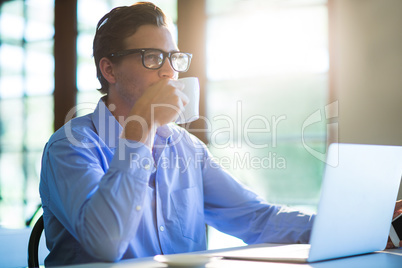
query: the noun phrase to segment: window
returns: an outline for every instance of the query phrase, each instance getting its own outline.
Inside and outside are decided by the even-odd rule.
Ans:
[[[0,225],[7,227],[22,227],[27,219],[33,214],[40,203],[39,188],[39,181],[42,151],[46,143],[53,132],[54,110],[53,92],[54,88],[54,58],[53,54],[54,20],[54,0],[13,0],[0,3]],[[100,87],[96,77],[96,70],[92,56],[92,43],[97,22],[106,13],[116,6],[131,5],[134,1],[122,0],[78,0],[77,12],[79,33],[77,41],[77,85],[78,89],[77,100],[79,115],[89,113],[96,105],[101,95],[95,90]],[[165,10],[176,22],[177,10],[177,5],[175,0],[153,1]]]
[[[208,138],[210,150],[219,162],[240,180],[260,194],[269,202],[303,208],[314,211],[318,200],[324,164],[306,149],[309,149],[325,154],[327,143],[327,129],[325,120],[311,124],[307,121],[313,114],[323,111],[327,104],[329,59],[328,52],[327,7],[325,1],[285,1],[233,0],[219,1],[207,0],[207,85],[206,116],[211,124],[211,130]],[[215,239],[219,243],[212,247],[230,246],[218,244],[224,240]]]
[[[314,211],[318,198],[324,164],[305,148],[309,147],[319,152],[324,152],[327,144],[327,126],[325,120],[305,125],[306,120],[318,111],[322,111],[327,104],[328,79],[327,9],[325,0],[289,1],[237,0],[207,0],[207,117],[213,126],[209,136],[209,148],[219,162],[237,177],[271,202],[295,206],[311,207]],[[6,226],[20,226],[35,210],[40,201],[38,190],[41,157],[43,148],[53,131],[53,101],[54,77],[53,41],[54,29],[53,24],[54,0],[16,0],[4,2],[0,7],[0,224]],[[92,42],[98,20],[113,7],[121,5],[131,5],[133,1],[113,0],[78,0],[77,79],[79,112],[84,115],[94,108],[100,96],[96,89],[99,85],[92,55]],[[155,1],[176,23],[177,19],[177,0]]]
[[[43,147],[53,131],[53,100],[52,95],[54,87],[53,37],[54,33],[53,20],[53,13],[54,5],[52,0],[21,0],[4,2],[0,7],[0,225],[16,227],[24,225],[24,221],[32,215],[40,201],[38,188],[39,184],[40,164]]]

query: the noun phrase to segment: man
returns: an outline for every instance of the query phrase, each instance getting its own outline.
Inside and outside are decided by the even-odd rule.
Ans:
[[[138,3],[132,6],[115,8],[99,21],[93,45],[97,74],[102,86],[100,91],[105,94],[92,114],[71,120],[51,137],[44,150],[42,165],[40,188],[44,214],[46,240],[50,252],[45,262],[47,266],[118,260],[162,254],[188,252],[206,249],[205,224],[242,239],[247,243],[278,242],[285,243],[307,243],[314,216],[268,204],[240,183],[217,164],[201,141],[173,123],[189,99],[182,91],[183,86],[177,79],[179,72],[187,71],[191,58],[190,54],[179,51],[169,30],[166,17],[160,9],[151,3]]]

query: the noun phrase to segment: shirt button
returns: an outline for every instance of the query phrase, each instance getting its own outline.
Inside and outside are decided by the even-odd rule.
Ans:
[[[142,207],[139,205],[137,205],[135,209],[138,211],[140,211]]]
[[[151,169],[150,168],[150,166],[151,165],[148,164],[144,165],[144,169],[147,170]]]
[[[165,229],[164,226],[160,226],[159,228],[162,233]]]

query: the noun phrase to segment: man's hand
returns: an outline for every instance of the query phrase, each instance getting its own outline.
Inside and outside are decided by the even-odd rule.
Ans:
[[[176,80],[172,80],[165,78],[167,79],[162,79],[149,87],[137,101],[130,112],[129,116],[126,118],[126,122],[122,136],[124,138],[143,142],[151,148],[153,140],[157,127],[167,124],[176,120],[180,112],[188,102],[188,98],[182,91],[184,84]]]
[[[400,201],[397,201],[395,207],[393,217],[394,218],[401,214],[402,214],[402,200],[398,200]],[[394,248],[396,248],[395,247],[390,238],[388,238],[387,246],[386,247],[387,249]],[[402,247],[402,241],[400,241],[399,246]]]
[[[136,114],[141,116],[146,119],[149,124],[155,125],[158,127],[167,124],[176,120],[180,112],[189,101],[188,97],[182,92],[184,84],[178,80],[162,79],[148,88],[134,106],[130,114]]]

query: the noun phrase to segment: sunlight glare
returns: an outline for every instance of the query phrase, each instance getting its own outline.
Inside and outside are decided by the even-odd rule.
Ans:
[[[261,76],[268,75],[295,73],[323,73],[328,71],[328,52],[326,36],[326,18],[325,8],[320,7],[313,7],[295,11],[291,9],[277,10],[265,10],[255,11],[250,14],[246,14],[241,17],[237,14],[229,18],[222,19],[218,17],[211,18],[207,27],[210,35],[207,45],[207,75],[211,80]]]

